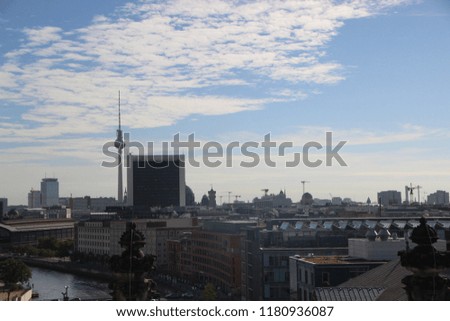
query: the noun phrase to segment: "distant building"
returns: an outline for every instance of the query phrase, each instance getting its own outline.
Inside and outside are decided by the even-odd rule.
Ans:
[[[41,199],[42,207],[48,207],[55,206],[59,205],[59,183],[57,178],[43,178],[41,182]]]
[[[190,187],[186,185],[186,206],[195,206],[195,195],[191,188]]]
[[[70,220],[44,220],[40,219],[34,220],[28,220],[23,219],[19,220],[10,220],[0,223],[0,244],[5,245],[37,245],[39,239],[41,238],[52,237],[60,240],[73,239],[74,235],[74,221]]]
[[[265,195],[260,198],[255,198],[253,201],[254,206],[257,208],[280,208],[289,207],[293,204],[291,199],[286,197],[286,194],[282,191],[280,191],[280,193],[276,195],[275,194]]]
[[[208,191],[208,196],[209,202],[208,206],[211,208],[215,208],[216,206],[216,191],[212,190],[214,189],[212,187],[210,191]]]
[[[42,206],[41,197],[41,193],[39,190],[35,190],[31,189],[31,190],[28,194],[28,208],[41,208]]]
[[[379,203],[383,206],[394,206],[401,205],[402,203],[401,192],[392,190],[387,190],[389,191],[383,191],[378,193],[378,199]]]
[[[8,204],[8,199],[6,198],[0,198],[0,217],[7,214]]]
[[[119,243],[122,234],[126,231],[127,221],[123,220],[93,220],[81,221],[76,225],[75,240],[75,247],[78,252],[87,253],[91,253],[99,255],[120,255],[123,251]],[[145,237],[145,245],[143,249],[144,253],[154,255],[157,257],[156,265],[160,271],[166,271],[169,259],[167,249],[167,241],[173,239],[179,238],[183,233],[190,232],[197,226],[197,220],[194,218],[178,218],[176,219],[138,219],[133,221],[136,225],[137,229],[143,233]]]
[[[449,205],[449,193],[445,191],[439,190],[435,191],[437,192],[428,195],[427,199],[427,203],[431,205]]]
[[[305,205],[309,206],[313,205],[314,202],[313,197],[310,193],[307,192],[303,194],[300,203],[301,205]]]
[[[200,204],[202,206],[207,207],[209,204],[209,199],[207,195],[205,193],[202,197]]]
[[[178,207],[186,205],[185,165],[184,156],[180,155],[144,155],[138,156],[130,155],[128,164],[127,175],[127,205],[132,206],[138,211],[147,211],[153,207],[167,207],[171,206]]]
[[[111,197],[100,197],[96,198],[88,196],[78,197],[61,198],[60,203],[71,209],[73,217],[75,218],[89,215],[94,212],[105,212],[108,207],[113,207],[118,206],[118,202],[115,198]]]
[[[341,197],[332,197],[331,204],[331,205],[335,206],[339,206],[342,205],[342,201],[343,202]]]

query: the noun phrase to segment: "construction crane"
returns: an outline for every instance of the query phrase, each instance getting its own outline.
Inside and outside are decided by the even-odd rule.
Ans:
[[[305,184],[311,182],[309,181],[302,180],[301,182],[303,186],[303,194],[301,195],[305,194]]]
[[[230,191],[226,191],[228,192],[225,192],[219,196],[220,200],[221,204],[222,202],[222,200],[224,196],[227,196],[228,200],[228,203],[231,203],[231,196],[232,192]]]
[[[410,185],[410,186],[405,185],[405,190],[406,204],[408,205],[414,201],[413,198],[413,192],[417,187],[421,188],[421,186],[413,186],[411,182]],[[420,203],[420,200],[419,201]]]
[[[420,205],[420,189],[423,187],[419,185],[418,184],[415,188],[417,189],[418,198],[418,202]]]
[[[265,195],[263,196],[267,196],[267,194],[269,190],[270,189],[261,189],[261,191],[264,191]]]

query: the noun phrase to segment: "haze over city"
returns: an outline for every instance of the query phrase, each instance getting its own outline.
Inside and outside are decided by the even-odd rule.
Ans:
[[[0,6],[0,29],[2,36],[0,47],[0,174],[4,183],[0,185],[0,197],[7,197],[10,204],[24,204],[31,188],[38,188],[42,177],[58,177],[61,196],[117,196],[117,170],[100,166],[107,158],[101,151],[105,143],[114,141],[117,124],[118,91],[121,91],[122,129],[134,141],[162,146],[162,142],[172,142],[177,133],[184,142],[192,133],[201,144],[214,141],[226,146],[232,142],[262,142],[268,133],[277,144],[292,142],[295,148],[287,149],[285,157],[273,156],[278,162],[276,167],[266,166],[263,161],[255,168],[244,168],[238,165],[245,157],[238,153],[233,156],[233,167],[186,167],[186,184],[193,189],[197,201],[213,185],[219,196],[231,191],[245,201],[262,194],[261,188],[276,193],[282,188],[295,202],[301,198],[302,189],[301,180],[308,180],[307,190],[317,198],[350,197],[355,201],[375,200],[377,191],[392,189],[403,191],[404,185],[421,184],[424,194],[450,188],[449,130],[448,126],[450,93],[447,87],[450,79],[450,4],[446,1],[391,0],[379,1],[168,1],[96,1],[1,1]],[[333,134],[333,145],[346,141],[339,153],[347,165],[308,167],[303,164],[288,168],[282,165],[311,140],[325,146],[327,131]],[[310,160],[325,159],[325,150],[312,150]],[[255,150],[262,157],[262,148]]]

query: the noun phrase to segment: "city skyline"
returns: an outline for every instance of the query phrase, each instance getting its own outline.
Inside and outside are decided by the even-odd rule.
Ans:
[[[183,141],[193,132],[200,142],[215,141],[225,146],[233,142],[261,141],[269,133],[275,142],[292,142],[295,147],[287,150],[287,157],[302,151],[301,146],[313,140],[325,146],[326,132],[333,133],[333,145],[345,141],[340,154],[348,166],[311,167],[259,166],[250,169],[239,166],[243,156],[236,154],[232,168],[186,167],[186,184],[192,188],[198,202],[213,184],[218,198],[230,191],[250,201],[266,188],[275,193],[285,189],[293,201],[299,201],[302,193],[302,180],[309,181],[305,189],[317,198],[329,198],[330,194],[364,202],[369,196],[374,202],[378,191],[389,190],[403,191],[405,185],[421,185],[425,194],[450,189],[450,155],[446,147],[450,142],[448,127],[450,94],[446,87],[450,77],[450,5],[444,1],[390,0],[382,1],[252,1],[247,3],[214,1],[153,2],[118,1],[44,2],[7,1],[0,4],[0,30],[4,36],[0,48],[0,153],[0,173],[5,183],[0,185],[0,197],[8,197],[8,204],[26,204],[27,194],[49,172],[60,181],[60,195],[117,196],[117,169],[102,167],[102,145],[115,140],[117,125],[117,91],[121,91],[122,129],[134,141],[160,146],[179,133]],[[310,155],[313,160],[323,158],[322,150]]]

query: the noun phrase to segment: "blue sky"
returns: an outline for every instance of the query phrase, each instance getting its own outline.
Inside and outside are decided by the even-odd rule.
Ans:
[[[262,194],[263,187],[275,193],[284,188],[294,201],[300,200],[302,187],[300,181],[308,180],[307,190],[320,199],[332,196],[350,197],[356,201],[375,200],[377,191],[391,189],[403,191],[406,184],[422,185],[422,196],[440,189],[450,190],[449,115],[450,89],[450,2],[445,0],[251,1],[21,1],[0,1],[0,151],[2,155],[0,159],[0,197],[7,196],[12,204],[24,204],[29,189],[38,189],[41,178],[48,176],[59,177],[61,196],[116,196],[116,170],[100,166],[107,158],[102,152],[103,144],[114,139],[117,125],[117,94],[121,90],[124,131],[130,133],[131,140],[142,142],[154,141],[156,146],[180,133],[182,139],[193,133],[199,142],[217,141],[224,147],[232,141],[261,143],[268,132],[276,143],[292,142],[295,148],[289,149],[284,157],[271,156],[277,161],[275,168],[264,165],[262,148],[253,150],[261,157],[261,164],[254,168],[242,168],[239,163],[249,159],[237,151],[233,155],[233,168],[187,167],[187,183],[194,190],[197,200],[213,185],[220,196],[230,191],[245,201]],[[347,141],[339,153],[348,166],[321,166],[311,169],[304,164],[288,169],[284,164],[307,142],[316,141],[325,146],[325,132],[332,132],[334,146],[340,141]],[[325,159],[324,150],[312,150],[310,160]],[[197,150],[196,159],[201,160],[201,150]]]

